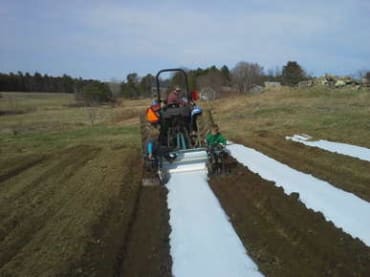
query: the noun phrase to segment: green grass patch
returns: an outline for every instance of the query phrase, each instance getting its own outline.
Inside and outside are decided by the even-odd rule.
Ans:
[[[139,130],[137,126],[128,126],[118,127],[101,125],[97,125],[92,127],[84,127],[79,129],[62,132],[54,132],[46,133],[42,132],[14,135],[8,134],[0,136],[0,142],[2,145],[15,146],[20,146],[34,148],[41,148],[46,149],[60,147],[64,147],[76,144],[108,144],[116,142],[134,142],[136,137],[138,136]]]

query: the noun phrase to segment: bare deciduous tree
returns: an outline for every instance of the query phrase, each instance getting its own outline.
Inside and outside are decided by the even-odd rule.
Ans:
[[[215,92],[220,91],[221,88],[225,82],[223,74],[219,71],[210,71],[207,73],[197,78],[197,87],[202,89],[207,87],[212,88]]]
[[[237,86],[239,90],[240,93],[246,92],[248,91],[255,85],[260,81],[263,75],[263,67],[256,63],[243,62],[239,62],[232,70],[232,80],[233,84]]]

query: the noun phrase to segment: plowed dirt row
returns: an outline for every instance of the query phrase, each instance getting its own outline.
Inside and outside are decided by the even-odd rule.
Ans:
[[[6,276],[171,276],[172,262],[169,249],[169,213],[166,200],[167,192],[165,186],[139,188],[141,177],[137,168],[139,158],[137,152],[125,148],[112,150],[88,146],[76,146],[59,152],[20,170],[1,182],[0,221],[0,275]],[[326,221],[321,214],[308,210],[298,199],[297,195],[288,196],[279,188],[252,173],[246,168],[232,161],[234,167],[232,175],[210,179],[210,184],[248,252],[265,276],[370,276],[370,249],[360,241],[354,239]]]
[[[4,161],[0,164],[0,182],[6,181],[5,180],[17,175],[23,171],[34,166],[43,160],[46,157],[39,155],[31,155],[29,156],[22,156],[17,159]]]
[[[124,148],[116,149],[80,145],[54,152],[42,161],[22,169],[0,182],[0,276],[112,276],[119,271],[122,253],[133,213],[142,176],[135,170],[139,159],[137,150]]]
[[[264,180],[259,176],[238,165],[233,175],[210,179],[210,184],[221,203],[251,257],[255,260],[261,270],[268,276],[370,276],[370,248],[366,247],[361,241],[354,239],[347,234],[336,228],[332,223],[326,222],[322,215],[306,208],[298,199],[297,195],[286,196],[281,188],[275,187],[273,183]]]
[[[74,153],[74,149],[69,149],[61,155],[57,163],[53,164],[49,168],[33,179],[26,175],[19,176],[25,180],[22,189],[14,190],[15,184],[13,184],[13,188],[9,188],[6,197],[1,197],[0,212],[0,216],[2,219],[2,228],[0,236],[0,246],[3,250],[0,255],[0,266],[2,266],[10,260],[32,237],[38,230],[42,229],[47,222],[49,218],[55,214],[66,199],[58,196],[64,186],[51,186],[46,184],[56,182],[60,183],[63,180],[67,182],[77,171],[81,167],[91,158],[96,154],[96,149],[91,149],[88,147],[80,147],[79,150],[82,155],[77,159]],[[40,205],[47,209],[39,210]],[[42,171],[41,168],[36,168],[34,170]],[[17,208],[22,206],[22,210]],[[50,161],[45,162],[50,164]]]
[[[172,276],[171,271],[172,260],[169,251],[169,235],[170,231],[169,220],[169,214],[166,201],[167,189],[161,185],[154,187],[145,187],[141,188],[140,197],[135,214],[135,218],[129,234],[126,246],[123,253],[121,270],[119,276],[149,276],[168,277]]]

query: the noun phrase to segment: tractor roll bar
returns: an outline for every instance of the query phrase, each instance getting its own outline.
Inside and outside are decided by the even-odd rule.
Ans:
[[[156,76],[157,94],[157,98],[159,103],[161,101],[160,92],[160,82],[159,77],[161,73],[168,72],[181,72],[183,75],[185,79],[186,94],[189,101],[191,100],[191,95],[189,90],[187,73],[182,69],[180,68],[174,68],[170,69],[163,69],[158,72]]]

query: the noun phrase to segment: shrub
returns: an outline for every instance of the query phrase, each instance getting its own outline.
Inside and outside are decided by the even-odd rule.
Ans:
[[[306,75],[302,67],[295,61],[288,61],[288,62],[283,68],[282,73],[283,83],[284,85],[293,86],[297,85],[300,81],[303,81],[306,77]]]
[[[75,94],[77,100],[80,101],[84,102],[85,104],[89,106],[99,104],[110,102],[112,101],[112,93],[108,85],[104,83],[96,81],[90,83],[83,87],[80,91]]]

